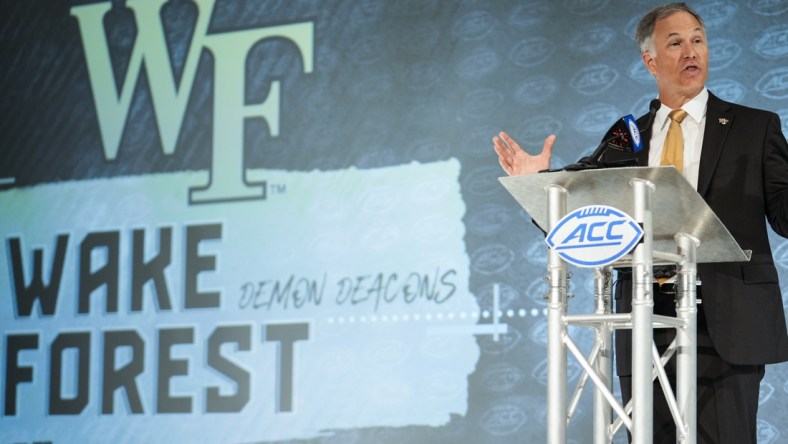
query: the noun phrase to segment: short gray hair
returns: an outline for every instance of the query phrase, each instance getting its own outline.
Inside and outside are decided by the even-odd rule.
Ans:
[[[656,22],[662,19],[679,12],[685,12],[691,14],[699,23],[705,35],[705,26],[702,19],[699,14],[685,3],[669,3],[664,5],[654,8],[643,17],[638,24],[635,33],[635,39],[641,53],[651,52],[654,48],[654,44],[653,35]]]

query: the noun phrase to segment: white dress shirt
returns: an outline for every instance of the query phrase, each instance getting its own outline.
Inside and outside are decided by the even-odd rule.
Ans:
[[[700,93],[681,107],[688,114],[681,123],[684,142],[683,163],[683,175],[693,187],[697,189],[699,166],[706,116],[708,97],[708,90],[704,87]],[[648,166],[659,166],[664,144],[670,121],[668,114],[673,110],[663,105],[656,113],[651,135]]]

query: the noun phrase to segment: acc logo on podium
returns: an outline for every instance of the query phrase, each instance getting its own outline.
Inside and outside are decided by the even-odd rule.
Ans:
[[[579,267],[598,267],[611,264],[632,250],[642,237],[644,231],[637,222],[624,212],[609,206],[595,205],[580,208],[564,216],[550,232],[546,238],[547,245],[566,261]]]

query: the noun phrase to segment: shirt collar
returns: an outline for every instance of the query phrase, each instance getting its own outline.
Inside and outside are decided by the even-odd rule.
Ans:
[[[706,112],[709,94],[708,90],[704,87],[701,92],[681,107],[695,122],[700,123],[705,116]],[[668,120],[668,115],[672,110],[666,106],[662,105],[659,109],[654,119],[658,122],[661,122],[661,127],[665,126]]]

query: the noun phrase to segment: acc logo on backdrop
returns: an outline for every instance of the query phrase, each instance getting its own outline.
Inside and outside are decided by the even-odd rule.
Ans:
[[[788,37],[788,28],[784,25],[775,25],[777,26],[772,26],[763,31],[753,44],[753,50],[758,54],[765,57],[778,58],[786,55],[788,48],[786,48],[785,42]]]
[[[717,1],[697,8],[697,11],[702,18],[707,29],[713,29],[719,26],[722,26],[734,19],[738,15],[739,7],[736,2],[724,1]]]
[[[608,27],[601,24],[593,24],[583,28],[572,37],[570,48],[578,52],[590,55],[597,54],[609,48],[616,36],[616,31]]]
[[[719,70],[727,67],[737,60],[743,49],[736,43],[728,39],[715,40],[713,49],[709,49],[709,61],[713,60],[713,63],[710,62],[709,70]]]
[[[532,67],[541,64],[550,57],[555,49],[553,42],[545,37],[535,37],[519,41],[509,52],[509,59],[518,66],[527,67]]]
[[[772,0],[749,0],[746,5],[757,13],[761,15],[772,16],[778,15],[788,10],[788,5],[784,2],[776,2]]]
[[[546,101],[551,97],[559,90],[560,86],[554,78],[542,75],[536,75],[525,80],[516,88],[515,95],[515,100],[519,103],[530,105],[537,104]]]
[[[611,67],[605,64],[594,64],[585,67],[580,70],[574,75],[570,81],[570,86],[579,93],[586,95],[592,95],[600,93],[608,89],[615,83],[619,76],[618,72]]]
[[[618,108],[613,105],[605,103],[594,103],[579,110],[576,117],[572,123],[572,127],[578,131],[585,134],[596,135],[603,133],[609,129],[610,123],[616,121],[623,114]]]
[[[754,88],[764,96],[771,99],[781,99],[788,98],[788,67],[779,67],[766,72],[759,80]]]
[[[550,232],[545,240],[549,247],[556,252],[566,261],[579,267],[598,267],[612,263],[629,252],[639,241],[643,235],[643,231],[639,224],[627,214],[612,207],[600,205],[593,205],[580,208],[564,216]]]

